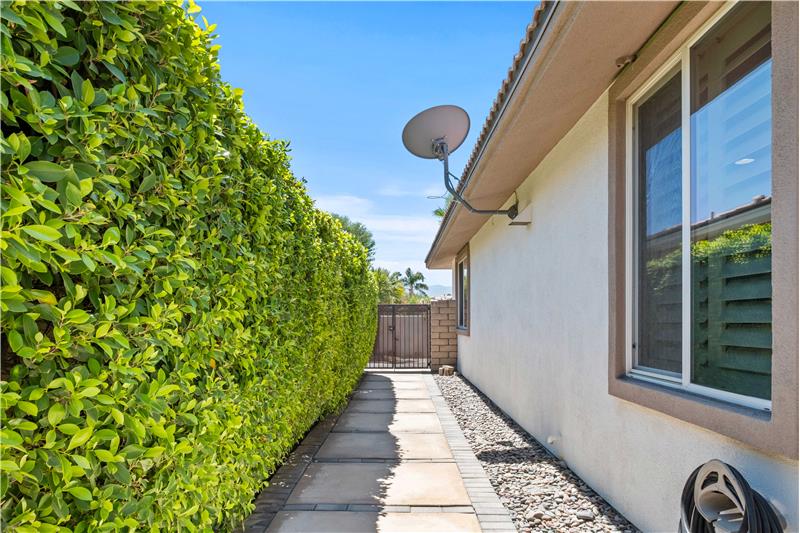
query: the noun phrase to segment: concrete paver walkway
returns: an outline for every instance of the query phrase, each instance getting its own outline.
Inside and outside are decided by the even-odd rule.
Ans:
[[[494,493],[479,464],[472,454],[430,374],[414,373],[377,373],[367,372],[362,380],[350,403],[341,416],[322,422],[309,435],[271,481],[271,485],[256,499],[256,510],[245,525],[247,531],[292,532],[441,532],[514,531],[510,518]]]

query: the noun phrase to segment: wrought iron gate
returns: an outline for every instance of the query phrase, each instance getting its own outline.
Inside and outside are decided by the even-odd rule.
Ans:
[[[378,308],[378,330],[372,356],[367,368],[430,368],[431,359],[430,354],[430,304],[380,304]]]

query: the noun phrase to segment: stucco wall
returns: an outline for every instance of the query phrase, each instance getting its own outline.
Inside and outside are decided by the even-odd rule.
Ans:
[[[504,217],[493,217],[470,242],[471,266],[471,335],[459,337],[458,369],[544,445],[550,436],[556,439],[548,447],[623,514],[645,531],[676,531],[679,514],[679,497],[686,478],[697,465],[715,457],[736,466],[756,489],[769,497],[788,522],[790,532],[798,530],[798,462],[762,454],[731,439],[608,395],[608,185],[607,138],[608,96],[604,94],[540,164],[518,191],[521,208],[533,203],[533,223],[527,227],[509,227]]]

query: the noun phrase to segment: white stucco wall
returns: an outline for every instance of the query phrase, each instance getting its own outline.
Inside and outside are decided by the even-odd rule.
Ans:
[[[471,278],[471,336],[459,336],[458,370],[544,445],[550,435],[558,438],[549,448],[566,462],[586,482],[644,531],[677,531],[680,493],[688,475],[698,465],[714,457],[736,466],[756,489],[769,497],[788,521],[789,531],[798,531],[798,462],[764,455],[731,439],[609,395],[607,391],[608,368],[607,131],[608,100],[604,94],[519,189],[520,208],[533,204],[533,224],[527,227],[508,227],[505,217],[493,217],[470,242]]]

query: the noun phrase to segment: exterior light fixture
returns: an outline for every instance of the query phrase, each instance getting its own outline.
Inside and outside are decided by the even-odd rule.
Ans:
[[[472,213],[486,215],[506,215],[513,221],[518,215],[518,206],[517,202],[508,209],[498,210],[477,209],[461,196],[450,180],[451,176],[455,178],[449,170],[449,154],[457,149],[464,141],[469,131],[470,121],[468,114],[462,108],[452,105],[442,105],[427,109],[414,116],[405,126],[402,135],[403,144],[409,152],[418,157],[426,159],[437,159],[443,162],[445,187],[455,200],[460,203]]]

